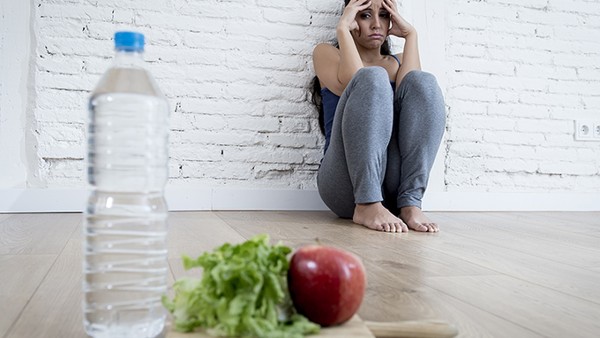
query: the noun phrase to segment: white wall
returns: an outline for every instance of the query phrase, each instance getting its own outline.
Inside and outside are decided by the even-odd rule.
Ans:
[[[26,126],[29,98],[29,93],[27,86],[30,73],[30,46],[31,34],[29,25],[31,9],[28,1],[0,1],[0,8],[0,188],[26,188],[28,171],[27,166],[28,154],[35,156],[29,148],[26,135],[31,132]]]
[[[453,1],[449,8],[447,21],[450,34],[446,44],[448,71],[447,103],[449,107],[448,150],[446,161],[446,179],[448,192],[583,192],[592,193],[600,191],[600,142],[578,142],[574,140],[574,119],[590,117],[600,120],[600,1],[525,0],[492,0],[486,1]]]
[[[277,209],[322,208],[314,189],[323,138],[319,135],[314,111],[307,101],[306,86],[313,75],[310,54],[315,43],[330,40],[342,6],[342,0],[269,1],[265,0],[193,1],[40,0],[11,2],[2,0],[2,56],[16,62],[2,68],[0,94],[0,143],[0,209],[25,210],[35,204],[39,210],[77,209],[85,195],[84,128],[87,95],[109,64],[112,53],[112,34],[118,29],[135,29],[145,33],[148,41],[146,60],[172,105],[171,133],[170,196],[178,208],[267,208],[277,201]],[[401,0],[401,10],[419,31],[424,68],[437,76],[447,98],[448,122],[446,138],[436,162],[425,207],[429,209],[477,210],[500,209],[591,209],[600,210],[600,143],[573,141],[573,119],[584,116],[600,117],[600,66],[596,65],[600,52],[596,37],[600,31],[600,1],[506,0],[471,1]],[[29,40],[25,48],[11,42]],[[526,204],[532,197],[544,200]],[[66,196],[50,202],[50,196]],[[19,21],[9,25],[8,17]]]

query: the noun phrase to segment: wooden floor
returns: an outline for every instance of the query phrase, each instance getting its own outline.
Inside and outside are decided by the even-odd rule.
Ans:
[[[441,232],[436,234],[394,234],[375,232],[337,218],[328,212],[182,212],[171,214],[169,235],[170,259],[173,278],[195,273],[183,271],[180,261],[181,254],[196,255],[227,242],[240,242],[258,233],[269,233],[273,242],[280,241],[294,248],[314,242],[317,237],[322,243],[341,247],[356,253],[364,260],[368,273],[368,291],[359,313],[362,319],[380,321],[439,319],[453,323],[458,329],[461,337],[600,337],[600,212],[573,213],[551,212],[529,213],[524,212],[496,213],[439,212],[427,214],[440,224]],[[81,214],[0,214],[0,337],[84,337],[81,321]]]

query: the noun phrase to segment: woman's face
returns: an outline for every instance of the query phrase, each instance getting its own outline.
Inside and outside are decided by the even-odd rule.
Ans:
[[[372,3],[370,7],[358,13],[356,17],[356,22],[358,23],[359,29],[352,32],[354,38],[357,43],[366,48],[379,48],[385,41],[387,37],[390,24],[390,15],[387,10],[383,7],[382,0],[372,0]]]

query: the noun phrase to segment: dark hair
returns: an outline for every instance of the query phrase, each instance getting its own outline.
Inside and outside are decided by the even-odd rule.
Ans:
[[[314,76],[310,84],[309,89],[311,96],[311,101],[314,105],[318,111],[319,123],[319,127],[322,134],[325,135],[324,117],[324,113],[321,92],[321,87],[320,82],[317,76]],[[390,55],[391,53],[389,43],[389,39],[386,38],[380,49],[380,53],[383,55]],[[336,40],[333,44],[336,48],[339,48],[339,45]],[[350,0],[345,0],[344,8],[348,4]]]

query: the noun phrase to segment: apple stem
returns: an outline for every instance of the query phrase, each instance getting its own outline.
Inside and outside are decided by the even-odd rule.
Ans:
[[[318,245],[322,245],[322,244],[319,238],[317,237],[316,236],[315,241],[317,244]]]

